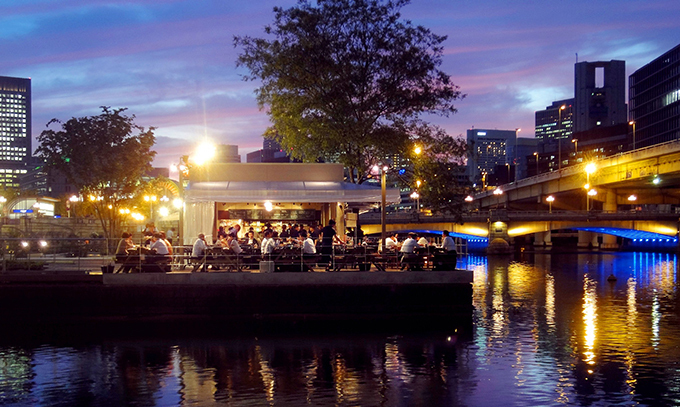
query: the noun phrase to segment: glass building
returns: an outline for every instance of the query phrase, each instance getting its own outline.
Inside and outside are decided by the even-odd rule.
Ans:
[[[31,154],[31,79],[0,76],[0,187],[19,188],[19,177],[27,172],[26,164]]]
[[[633,135],[633,126],[629,127],[631,144],[638,148],[680,139],[680,44],[633,73],[629,78],[629,99],[630,119],[635,125]]]

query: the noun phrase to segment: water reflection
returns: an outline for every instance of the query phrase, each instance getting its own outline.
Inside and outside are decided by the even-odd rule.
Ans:
[[[263,406],[292,405],[366,406],[455,405],[677,405],[680,401],[680,348],[680,319],[677,296],[677,260],[675,254],[621,253],[615,254],[545,255],[513,259],[506,257],[470,257],[467,264],[474,272],[473,290],[474,320],[471,332],[455,334],[445,328],[424,334],[386,332],[327,334],[323,332],[273,333],[262,335],[147,336],[130,340],[104,337],[83,342],[4,342],[0,347],[0,405],[202,405]],[[606,281],[611,273],[618,278],[614,282]]]

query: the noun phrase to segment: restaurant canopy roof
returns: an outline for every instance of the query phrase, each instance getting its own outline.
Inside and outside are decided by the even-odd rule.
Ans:
[[[208,202],[224,202],[255,203],[268,201],[275,202],[292,202],[325,203],[339,202],[348,203],[373,203],[381,201],[381,191],[380,187],[344,182],[344,173],[343,166],[339,164],[317,163],[215,163],[201,167],[192,168],[189,185],[185,192],[185,201],[189,203]],[[386,201],[391,203],[400,202],[399,190],[389,188],[386,192]]]
[[[185,193],[185,202],[204,202],[208,201],[221,202],[245,202],[250,203],[270,201],[275,202],[298,202],[321,203],[337,202],[356,203],[372,203],[381,201],[381,189],[376,187],[343,182],[323,181],[275,182],[259,181],[224,181],[220,182],[204,182],[192,183]],[[399,202],[400,198],[399,189],[386,189],[386,201],[390,203]]]

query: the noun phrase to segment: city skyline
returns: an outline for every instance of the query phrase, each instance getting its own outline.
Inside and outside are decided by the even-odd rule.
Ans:
[[[296,0],[260,1],[245,3],[164,0],[137,2],[112,1],[102,5],[80,0],[57,2],[33,0],[5,7],[0,32],[3,59],[0,63],[0,75],[32,78],[33,93],[33,139],[53,117],[65,121],[74,116],[99,114],[99,106],[127,107],[140,126],[157,126],[154,165],[167,167],[206,137],[216,143],[238,145],[242,155],[262,147],[262,133],[269,124],[266,114],[258,110],[253,91],[260,83],[240,80],[245,70],[234,65],[239,51],[232,46],[233,35],[264,36],[263,27],[273,21],[273,6],[292,7]],[[626,60],[626,76],[678,44],[680,37],[680,23],[674,18],[680,10],[680,3],[668,1],[634,2],[572,2],[569,7],[559,4],[508,4],[498,1],[456,4],[440,0],[407,4],[401,16],[447,37],[442,67],[468,97],[456,103],[460,112],[448,118],[425,117],[446,129],[451,135],[464,137],[467,128],[523,129],[519,137],[534,137],[534,113],[557,100],[573,97],[575,55],[581,61]]]

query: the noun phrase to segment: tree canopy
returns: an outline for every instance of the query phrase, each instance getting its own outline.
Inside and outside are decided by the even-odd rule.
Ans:
[[[243,49],[236,63],[250,70],[245,80],[259,80],[263,83],[256,91],[258,104],[267,111],[273,124],[264,135],[277,141],[296,158],[305,161],[327,160],[340,162],[348,168],[350,181],[360,183],[368,176],[370,167],[390,155],[403,153],[411,148],[415,142],[428,143],[435,131],[421,116],[426,113],[447,116],[457,111],[453,103],[464,96],[448,75],[440,70],[445,36],[438,36],[422,26],[416,26],[401,17],[400,10],[409,0],[317,0],[315,6],[309,0],[300,0],[296,6],[289,9],[274,7],[274,24],[264,27],[267,38],[235,37],[234,45]]]
[[[43,131],[38,138],[40,145],[35,154],[45,161],[45,166],[48,171],[56,171],[66,177],[68,182],[76,186],[86,201],[90,203],[101,221],[106,237],[117,234],[118,209],[131,198],[140,186],[142,177],[151,167],[151,163],[156,153],[151,149],[155,142],[154,128],[145,129],[134,123],[135,116],[124,115],[126,108],[112,109],[102,106],[102,114],[95,116],[72,118],[65,122],[53,118],[47,125],[48,129]],[[56,130],[48,127],[54,124],[60,124],[60,129]]]

